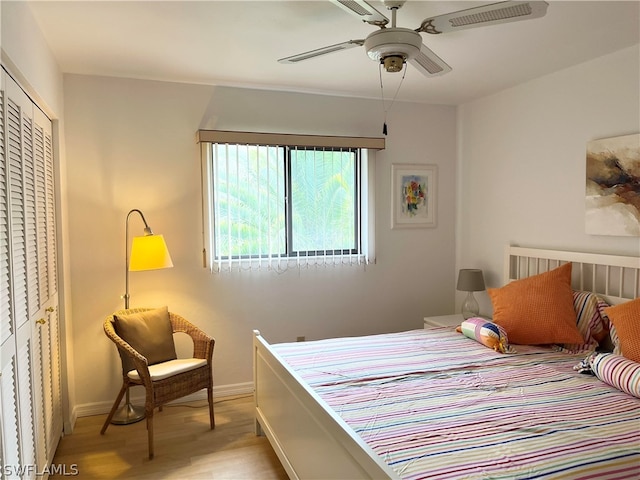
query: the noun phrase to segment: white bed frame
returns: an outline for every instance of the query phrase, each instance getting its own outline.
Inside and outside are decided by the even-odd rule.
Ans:
[[[504,277],[505,284],[513,280],[524,278],[553,269],[564,263],[572,262],[572,285],[575,290],[588,291],[596,293],[611,305],[622,303],[640,296],[640,257],[548,250],[511,246],[506,246],[504,256]]]
[[[254,331],[253,343],[256,433],[266,435],[291,479],[367,479],[382,478],[399,479],[398,475],[376,455],[346,423],[290,368],[282,360],[258,331]],[[570,252],[508,246],[505,251],[504,277],[506,281],[523,278],[552,269],[565,262],[573,262],[573,280],[575,289],[592,291],[602,296],[611,304],[617,304],[640,296],[640,257]]]

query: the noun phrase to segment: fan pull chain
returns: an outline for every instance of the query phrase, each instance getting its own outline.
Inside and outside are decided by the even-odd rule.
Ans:
[[[384,90],[382,76],[382,61],[379,65],[379,74],[381,93],[381,97],[383,112],[383,135],[387,135],[388,132],[386,120],[387,119],[387,115],[394,103],[405,78],[407,70],[407,65],[404,61],[404,69],[402,77],[394,95],[388,108],[385,108],[384,99]]]

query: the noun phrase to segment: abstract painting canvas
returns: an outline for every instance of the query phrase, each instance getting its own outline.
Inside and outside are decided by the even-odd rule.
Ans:
[[[436,165],[404,164],[392,164],[392,228],[405,228],[434,227],[436,223],[436,179],[437,169]]]
[[[640,236],[640,134],[629,135],[595,140],[587,143],[586,170],[586,215],[585,219],[586,233],[597,235]]]

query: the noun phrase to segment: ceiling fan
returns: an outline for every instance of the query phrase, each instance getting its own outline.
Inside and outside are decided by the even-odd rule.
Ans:
[[[369,57],[383,65],[387,72],[398,72],[402,70],[405,63],[409,62],[426,76],[431,77],[444,74],[451,71],[451,67],[432,51],[422,43],[421,33],[438,34],[478,27],[537,18],[545,15],[548,4],[544,1],[505,1],[426,18],[416,30],[396,26],[396,13],[405,4],[407,0],[384,0],[384,4],[391,12],[391,26],[388,26],[390,20],[378,11],[365,0],[330,0],[335,4],[364,21],[379,28],[364,39],[352,40],[279,59],[279,63],[295,63],[339,51],[364,45]]]

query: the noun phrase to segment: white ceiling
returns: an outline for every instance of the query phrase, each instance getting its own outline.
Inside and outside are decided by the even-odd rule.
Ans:
[[[363,46],[295,64],[277,64],[279,58],[352,39],[363,39],[374,29],[328,1],[63,1],[48,0],[28,2],[63,72],[206,84],[225,85],[381,98],[379,65],[368,58]],[[424,43],[449,64],[454,70],[446,75],[428,79],[410,66],[397,96],[399,100],[446,104],[460,104],[549,73],[640,43],[640,1],[550,1],[546,17],[538,19],[466,30],[437,36],[422,34]],[[424,18],[492,2],[410,0],[398,13],[398,26],[416,28]],[[403,74],[382,72],[384,98],[392,98]],[[391,18],[380,1],[371,0],[371,4]]]

